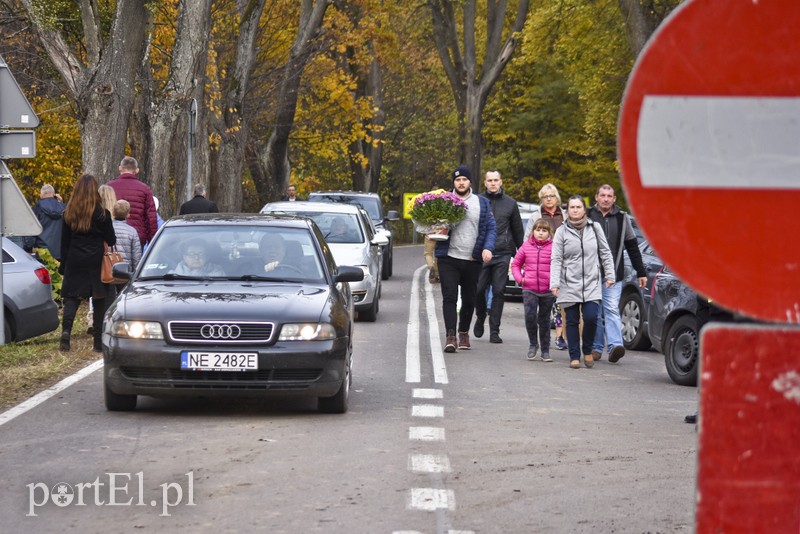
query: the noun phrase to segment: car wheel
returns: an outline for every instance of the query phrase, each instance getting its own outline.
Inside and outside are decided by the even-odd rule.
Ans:
[[[347,375],[342,382],[339,390],[333,397],[322,397],[318,398],[318,411],[325,413],[337,413],[339,414],[346,413],[348,409],[349,392],[352,379],[349,366],[348,364],[347,371]]]
[[[622,326],[622,333],[623,343],[626,349],[633,350],[645,350],[651,347],[651,343],[649,337],[644,327],[643,312],[643,302],[639,291],[633,291],[622,296],[619,307]]]
[[[671,379],[677,384],[687,386],[696,386],[697,382],[699,360],[697,322],[693,316],[685,315],[677,319],[670,329],[665,344],[665,362],[667,371]]]
[[[105,383],[105,404],[108,411],[131,411],[135,409],[137,402],[137,395],[133,395],[115,394]]]
[[[391,253],[392,249],[388,245],[384,252],[382,260],[381,279],[386,280],[390,278],[391,274],[392,262]]]
[[[376,292],[375,297],[369,308],[358,312],[358,317],[360,321],[372,322],[376,321],[379,310],[379,299]]]

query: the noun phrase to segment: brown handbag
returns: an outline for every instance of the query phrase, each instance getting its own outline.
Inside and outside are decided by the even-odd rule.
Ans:
[[[116,247],[109,247],[107,243],[104,242],[104,252],[101,271],[101,281],[106,284],[111,283],[119,284],[120,283],[125,283],[128,281],[124,279],[115,278],[112,273],[112,268],[115,263],[125,262],[121,255],[116,249]]]

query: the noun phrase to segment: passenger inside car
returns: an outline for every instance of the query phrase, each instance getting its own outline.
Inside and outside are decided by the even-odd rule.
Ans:
[[[219,265],[209,262],[211,252],[211,248],[207,242],[201,238],[193,238],[184,245],[181,260],[172,272],[175,274],[187,276],[225,276],[225,273]]]
[[[334,217],[331,221],[330,227],[325,236],[326,241],[333,243],[348,243],[358,241],[356,230],[351,227],[349,221],[343,217]]]

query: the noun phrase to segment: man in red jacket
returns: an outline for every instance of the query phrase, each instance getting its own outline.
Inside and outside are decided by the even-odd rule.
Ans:
[[[114,190],[118,199],[124,199],[130,203],[130,213],[126,222],[136,230],[142,246],[147,242],[151,241],[157,230],[157,217],[153,194],[151,188],[136,177],[139,171],[138,163],[134,157],[126,156],[121,161],[119,167],[120,176],[108,183]]]

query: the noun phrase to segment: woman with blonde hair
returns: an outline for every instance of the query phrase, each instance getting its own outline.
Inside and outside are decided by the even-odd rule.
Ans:
[[[59,270],[64,275],[62,289],[64,304],[60,350],[69,351],[71,334],[75,316],[82,299],[92,299],[94,309],[93,320],[93,351],[101,352],[102,319],[108,302],[113,298],[114,292],[110,284],[103,284],[101,280],[101,269],[104,250],[103,242],[112,247],[116,242],[111,213],[103,208],[96,178],[92,175],[84,174],[76,181],[69,201],[64,212],[61,243],[62,251],[62,260]]]
[[[525,228],[524,239],[526,242],[530,237],[534,224],[538,219],[543,218],[549,221],[554,233],[566,219],[566,214],[560,205],[562,204],[561,197],[555,185],[551,183],[547,183],[539,190],[538,194],[541,204],[532,213]]]

